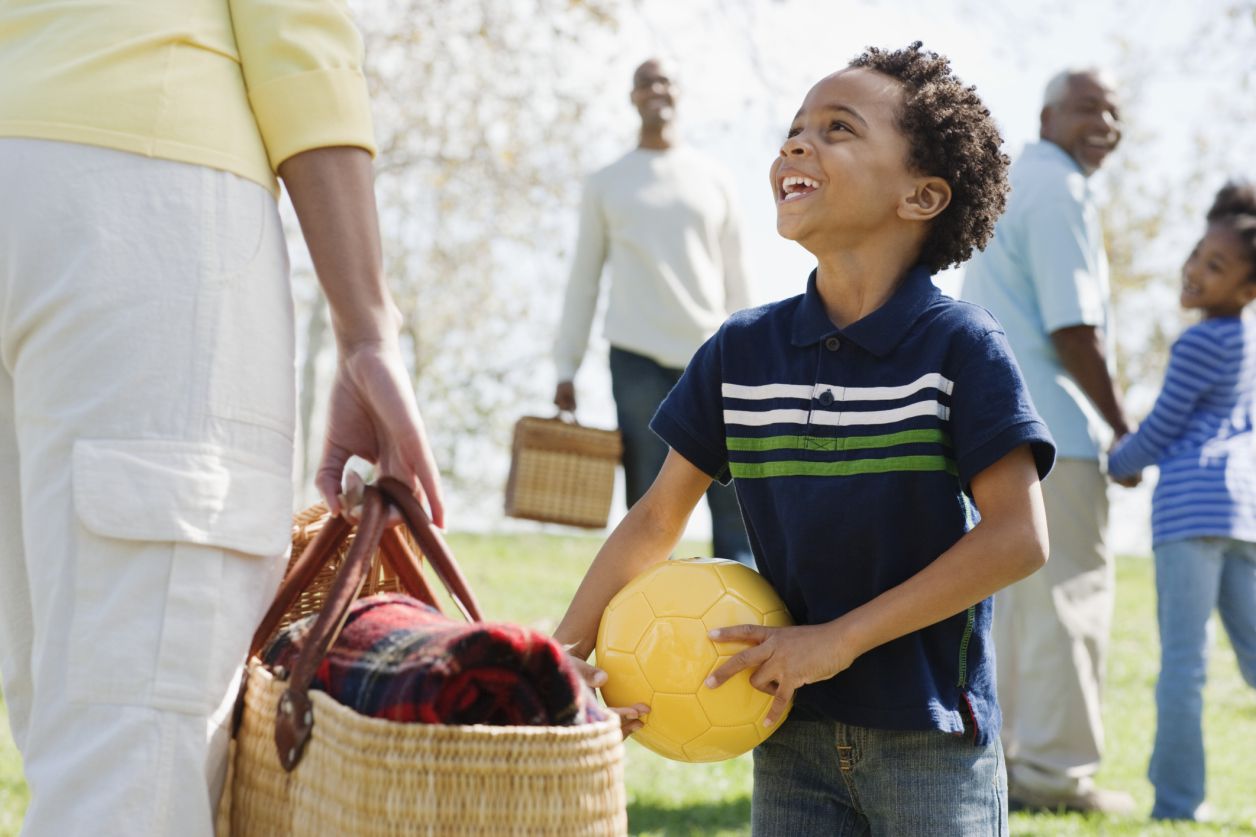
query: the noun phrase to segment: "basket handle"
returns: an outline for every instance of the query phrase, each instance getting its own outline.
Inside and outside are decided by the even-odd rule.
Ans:
[[[249,658],[256,656],[275,631],[284,615],[332,556],[335,555],[351,532],[352,526],[341,516],[328,516],[313,541],[309,543],[282,582],[270,607],[256,631],[250,645]]]
[[[367,487],[357,534],[339,570],[318,616],[293,664],[287,687],[279,700],[276,716],[275,739],[281,765],[289,772],[299,763],[313,725],[312,705],[308,695],[309,686],[319,666],[342,629],[352,604],[360,592],[374,554],[387,530],[386,519],[389,505],[397,508],[456,605],[468,620],[481,620],[480,609],[451,553],[410,489],[395,479],[383,478],[376,485]],[[430,592],[422,577],[415,556],[400,541],[384,549],[383,555],[408,589]]]

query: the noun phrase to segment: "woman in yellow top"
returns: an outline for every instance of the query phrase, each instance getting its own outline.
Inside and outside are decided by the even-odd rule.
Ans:
[[[344,462],[354,453],[423,491],[438,523],[443,516],[436,470],[399,351],[397,313],[384,282],[371,167],[374,148],[358,36],[341,1],[332,0],[6,0],[0,4],[0,483],[0,678],[31,794],[24,829],[28,835],[209,833],[223,775],[230,700],[250,634],[279,582],[289,533],[294,415],[294,339],[287,259],[275,201],[278,177],[290,193],[332,314],[339,356],[318,487],[336,511]]]

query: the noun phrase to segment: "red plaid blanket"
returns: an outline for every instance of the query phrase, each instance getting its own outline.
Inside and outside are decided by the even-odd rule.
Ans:
[[[380,594],[355,601],[340,635],[319,668],[312,685],[361,714],[398,721],[447,724],[562,725],[585,723],[609,717],[572,667],[567,655],[553,639],[538,631],[509,623],[467,623],[450,620],[438,611],[404,594]],[[262,653],[264,663],[290,668],[316,616],[311,616],[287,626]]]

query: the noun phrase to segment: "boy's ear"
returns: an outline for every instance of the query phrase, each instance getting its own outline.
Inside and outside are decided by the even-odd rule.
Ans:
[[[952,195],[951,188],[945,179],[937,177],[926,177],[918,180],[913,191],[902,200],[898,215],[906,220],[927,221],[934,219],[949,205]]]

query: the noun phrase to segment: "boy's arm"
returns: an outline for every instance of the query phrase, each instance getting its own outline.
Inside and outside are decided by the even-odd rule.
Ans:
[[[574,656],[584,661],[593,650],[602,614],[611,598],[631,580],[651,565],[667,559],[682,535],[690,514],[709,486],[712,479],[673,449],[668,455],[659,474],[643,497],[628,512],[595,557],[553,636]]]
[[[860,655],[885,643],[951,617],[1040,568],[1046,562],[1048,546],[1046,520],[1037,470],[1028,445],[1019,446],[978,474],[972,480],[973,497],[982,515],[981,522],[927,567],[894,588],[829,623],[785,628],[770,628],[743,625],[712,631],[712,638],[722,642],[741,641],[755,643],[734,656],[710,676],[708,686],[714,688],[742,669],[752,668],[751,684],[776,697],[763,723],[770,726],[780,718],[798,686],[830,678],[846,668]]]

